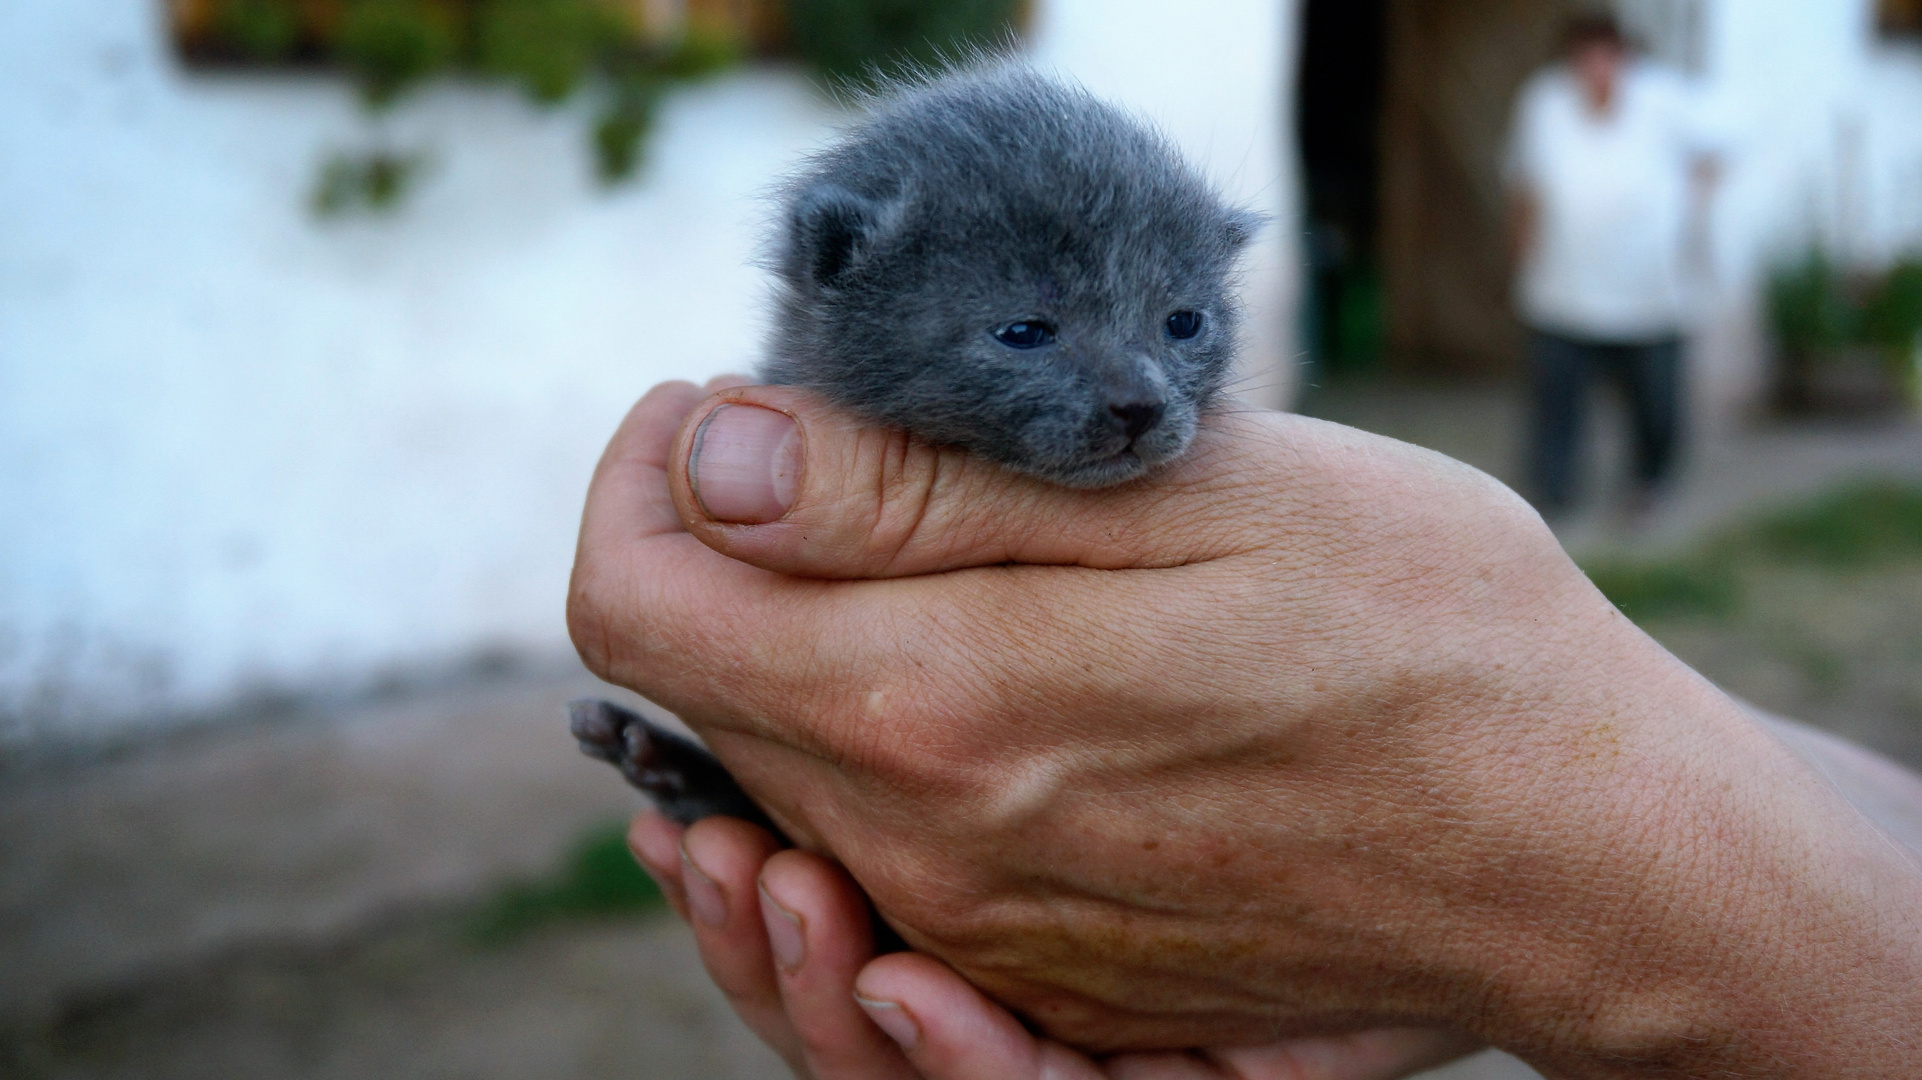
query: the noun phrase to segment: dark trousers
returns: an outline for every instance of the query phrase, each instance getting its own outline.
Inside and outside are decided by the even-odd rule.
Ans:
[[[1585,457],[1585,427],[1590,383],[1602,378],[1620,386],[1632,425],[1634,478],[1644,491],[1660,488],[1672,472],[1679,440],[1683,405],[1682,344],[1679,338],[1637,343],[1588,341],[1536,331],[1530,349],[1534,414],[1532,432],[1531,474],[1533,503],[1546,515],[1567,511],[1578,495]]]

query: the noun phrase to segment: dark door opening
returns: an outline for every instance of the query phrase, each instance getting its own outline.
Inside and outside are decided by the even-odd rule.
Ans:
[[[1374,370],[1383,349],[1385,323],[1379,253],[1382,109],[1387,57],[1387,0],[1308,0],[1305,6],[1295,117],[1305,191],[1305,226],[1309,276],[1303,331],[1317,377],[1338,377]]]
[[[1422,378],[1489,378],[1515,374],[1524,338],[1509,305],[1510,278],[1499,164],[1515,95],[1528,75],[1551,56],[1562,22],[1587,0],[1305,0],[1296,102],[1309,270],[1303,332],[1318,379],[1378,371]]]

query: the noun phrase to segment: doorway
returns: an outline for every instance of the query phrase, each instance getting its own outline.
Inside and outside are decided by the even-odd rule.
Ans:
[[[1308,285],[1302,333],[1319,378],[1339,378],[1370,374],[1380,365],[1385,326],[1379,256],[1382,103],[1387,59],[1386,38],[1387,0],[1307,0],[1304,9],[1303,49],[1298,70],[1295,120],[1303,175]]]
[[[1423,378],[1500,378],[1518,372],[1524,337],[1509,304],[1511,267],[1505,239],[1500,160],[1515,96],[1528,76],[1551,57],[1560,28],[1581,0],[1306,0],[1296,102],[1309,260],[1305,334],[1319,376],[1336,378],[1379,372]]]

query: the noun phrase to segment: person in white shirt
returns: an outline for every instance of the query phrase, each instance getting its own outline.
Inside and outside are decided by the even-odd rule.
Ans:
[[[1583,423],[1589,384],[1600,376],[1622,385],[1633,423],[1635,499],[1645,506],[1672,474],[1683,413],[1684,243],[1714,187],[1717,162],[1702,135],[1683,79],[1632,55],[1619,25],[1605,14],[1576,17],[1566,33],[1563,61],[1538,73],[1526,84],[1518,101],[1505,170],[1519,270],[1517,302],[1522,321],[1530,328],[1534,415],[1532,428],[1531,499],[1551,518],[1572,507],[1583,468]]]

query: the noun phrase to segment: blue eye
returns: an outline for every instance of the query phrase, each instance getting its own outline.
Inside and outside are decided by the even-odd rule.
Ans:
[[[1055,342],[1056,331],[1051,325],[1038,321],[1018,321],[1003,327],[994,333],[996,339],[1010,348],[1025,350],[1039,348]]]
[[[1196,311],[1176,311],[1168,317],[1166,324],[1169,335],[1178,340],[1187,340],[1196,337],[1201,331],[1203,323],[1203,316]]]

